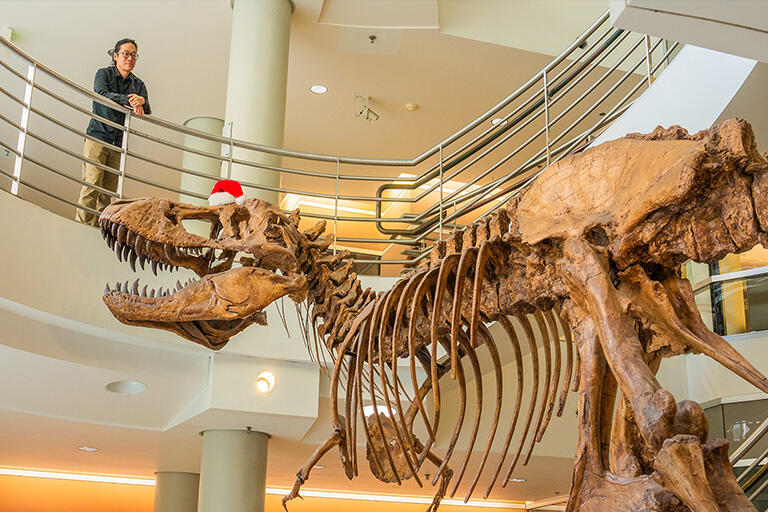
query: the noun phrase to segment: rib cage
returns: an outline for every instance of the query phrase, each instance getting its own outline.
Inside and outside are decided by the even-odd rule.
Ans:
[[[326,349],[335,365],[331,377],[332,417],[336,430],[343,432],[343,451],[349,455],[352,476],[359,474],[358,431],[362,429],[367,445],[366,455],[376,478],[400,484],[411,477],[422,487],[423,462],[429,458],[437,467],[430,480],[433,486],[450,474],[450,466],[458,468],[448,493],[453,498],[462,483],[469,485],[463,499],[469,500],[484,475],[487,481],[482,497],[487,498],[504,470],[503,487],[520,463],[528,464],[536,443],[541,441],[553,415],[562,416],[569,389],[578,390],[578,376],[574,377],[574,358],[578,358],[568,325],[560,316],[552,300],[528,291],[504,311],[487,295],[497,293],[501,269],[512,257],[528,268],[530,255],[516,254],[515,242],[507,237],[508,215],[503,210],[436,245],[432,260],[396,283],[389,291],[377,295],[350,282],[349,266],[341,267],[342,253],[316,266],[310,280],[327,286],[315,286],[317,303],[311,319],[317,334],[313,346],[319,360]],[[440,383],[446,379],[456,380],[460,401],[446,405],[460,410],[441,459],[434,451],[444,403]],[[495,403],[488,439],[474,455],[483,412],[483,370],[478,356],[486,350],[492,364]],[[512,417],[508,423],[500,424],[504,390],[499,345],[507,343],[512,346],[517,382]],[[477,404],[471,420],[467,418],[467,361],[474,381]],[[452,459],[461,435],[471,428],[466,455],[459,460]],[[503,435],[504,443],[498,463],[487,465],[494,441]],[[522,339],[531,355],[530,376],[524,373]],[[487,326],[495,321],[501,326],[502,336],[496,340]],[[398,375],[398,360],[408,360],[407,378]],[[364,415],[364,392],[369,398],[375,414]],[[521,416],[525,396],[529,403],[523,422]],[[473,473],[467,471],[474,456],[478,464]],[[415,432],[420,429],[426,432],[423,444]],[[344,415],[339,412],[339,400],[344,397]],[[506,279],[518,278],[504,269]],[[419,367],[427,377],[419,380]],[[439,358],[438,345],[446,354]],[[512,441],[517,433],[519,437],[514,448]],[[551,305],[544,309],[533,304]],[[443,497],[438,490],[436,502]]]

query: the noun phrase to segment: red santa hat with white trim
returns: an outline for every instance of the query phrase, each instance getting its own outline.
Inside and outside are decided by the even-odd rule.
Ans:
[[[215,185],[208,199],[209,205],[214,206],[229,204],[234,202],[239,205],[242,205],[246,198],[246,197],[239,182],[232,180],[219,180]]]

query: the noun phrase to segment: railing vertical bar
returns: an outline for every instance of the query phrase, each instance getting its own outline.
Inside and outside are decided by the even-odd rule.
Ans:
[[[338,219],[339,215],[338,211],[339,203],[339,190],[340,168],[340,162],[337,156],[336,161],[335,193],[334,208],[334,243],[333,254],[335,255],[337,251],[337,247]]]
[[[651,56],[650,47],[651,49],[650,40],[650,36],[646,33],[644,37],[645,41],[646,60],[647,68],[647,77],[648,87],[652,86],[651,85],[652,81],[651,68],[652,70]]]
[[[119,167],[119,173],[117,191],[119,199],[123,199],[123,192],[125,177],[126,163],[127,159],[128,143],[130,132],[131,111],[127,111],[124,122],[124,129],[121,146],[122,150]]]
[[[32,94],[34,89],[37,64],[38,63],[34,62],[28,65],[27,76],[28,81],[25,86],[24,103],[21,114],[19,135],[17,145],[17,154],[14,161],[13,180],[11,184],[11,192],[14,196],[19,194],[20,179],[25,152],[26,140],[31,109]]]
[[[442,240],[443,230],[443,211],[444,207],[443,202],[443,147],[441,143],[439,146],[439,209],[439,240]]]
[[[550,145],[549,122],[549,99],[547,79],[547,73],[545,68],[542,73],[543,81],[544,103],[545,125],[546,149],[546,166],[549,167],[550,163],[551,154]]]

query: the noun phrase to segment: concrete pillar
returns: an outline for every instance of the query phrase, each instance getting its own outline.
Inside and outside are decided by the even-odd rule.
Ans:
[[[196,512],[198,503],[199,479],[199,474],[195,473],[179,472],[157,472],[154,497],[154,512]]]
[[[183,168],[206,174],[218,179],[223,170],[218,160],[190,152],[184,151],[182,162]],[[224,121],[218,118],[205,116],[201,116],[187,119],[183,126],[211,134],[220,136],[222,132]],[[187,174],[182,174],[180,186],[182,190],[199,193],[207,197],[216,181]],[[219,155],[221,154],[221,144],[216,142],[185,134],[184,143],[185,147]],[[186,203],[198,205],[206,205],[208,201],[181,194],[180,200]]]
[[[290,18],[293,6],[291,0],[234,0],[225,118],[227,123],[232,123],[232,134],[234,138],[269,146],[282,147],[283,143],[290,26]],[[281,183],[279,173],[241,165],[234,165],[232,179],[276,187]],[[273,165],[280,165],[280,158],[237,149],[233,152],[235,158]],[[278,193],[250,189],[245,192],[250,197],[257,197],[277,204]]]
[[[268,435],[259,432],[236,430],[211,430],[203,432],[203,443],[201,465],[198,512],[263,512],[265,504],[266,475]]]

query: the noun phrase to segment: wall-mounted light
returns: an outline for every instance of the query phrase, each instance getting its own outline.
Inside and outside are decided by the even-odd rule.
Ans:
[[[275,378],[274,374],[268,371],[264,371],[258,375],[255,382],[255,386],[258,392],[265,393],[272,391],[274,387],[275,383]]]

